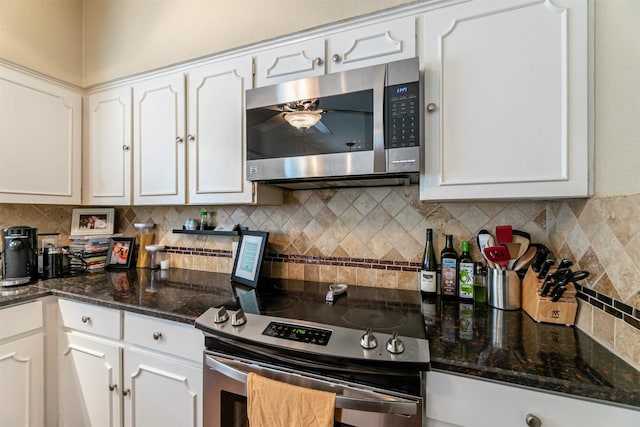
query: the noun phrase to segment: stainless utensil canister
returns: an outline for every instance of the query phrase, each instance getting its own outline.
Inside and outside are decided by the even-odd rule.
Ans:
[[[504,310],[517,310],[521,308],[521,281],[516,271],[501,269],[488,269],[487,276],[488,304],[493,307]]]

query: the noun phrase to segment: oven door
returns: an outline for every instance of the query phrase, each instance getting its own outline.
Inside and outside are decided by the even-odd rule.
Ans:
[[[422,426],[422,398],[394,395],[369,388],[346,383],[329,381],[297,373],[287,372],[272,366],[245,362],[205,353],[203,418],[205,427],[248,427],[246,392],[246,381],[248,373],[252,372],[274,380],[303,387],[336,393],[336,411],[335,426],[397,427]]]

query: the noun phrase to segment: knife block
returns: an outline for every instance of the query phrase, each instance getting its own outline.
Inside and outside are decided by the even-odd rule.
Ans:
[[[541,288],[543,284],[543,280],[537,278],[537,274],[530,268],[529,268],[523,281],[522,290],[522,307],[524,311],[536,321],[539,322],[562,324],[569,326],[574,325],[578,307],[578,303],[576,299],[576,291],[573,283],[567,284],[567,289],[560,299],[556,302],[552,302],[550,296],[540,296]]]

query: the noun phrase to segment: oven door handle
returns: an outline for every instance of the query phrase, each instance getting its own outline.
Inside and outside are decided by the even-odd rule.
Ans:
[[[381,413],[388,413],[407,416],[416,415],[418,410],[418,402],[395,397],[391,400],[372,399],[360,398],[336,395],[335,408]],[[206,364],[208,368],[212,369],[229,378],[246,385],[248,373],[245,372],[221,362],[210,356],[206,356]]]

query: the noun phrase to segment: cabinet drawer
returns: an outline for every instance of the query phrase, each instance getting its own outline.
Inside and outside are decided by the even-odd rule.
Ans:
[[[43,327],[43,310],[42,301],[35,301],[28,303],[9,307],[0,310],[0,340],[36,329]]]
[[[121,314],[119,310],[112,309],[61,299],[59,302],[59,308],[63,326],[65,327],[114,339],[120,339],[121,335]]]
[[[204,345],[204,338],[201,332],[194,327],[189,325],[174,322],[125,312],[124,317],[124,340],[132,344],[146,347],[153,350],[168,353],[180,357],[192,360],[197,362],[201,362]]]

